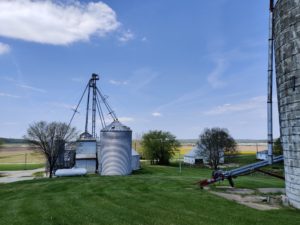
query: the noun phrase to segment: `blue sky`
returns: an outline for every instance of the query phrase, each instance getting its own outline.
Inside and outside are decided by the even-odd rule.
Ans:
[[[268,1],[254,0],[250,1],[228,0],[201,1],[197,0],[147,0],[65,1],[14,1],[2,0],[0,7],[0,27],[0,137],[23,137],[29,124],[39,120],[68,122],[72,114],[72,109],[76,104],[91,74],[97,72],[100,76],[100,86],[120,120],[134,131],[134,136],[155,129],[170,131],[179,138],[197,138],[204,127],[227,127],[234,138],[267,138],[266,113],[268,17]],[[84,129],[84,107],[82,104],[73,124],[81,131]],[[278,109],[274,106],[274,137],[278,137]]]

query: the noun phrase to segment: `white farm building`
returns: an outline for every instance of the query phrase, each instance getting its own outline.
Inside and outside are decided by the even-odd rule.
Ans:
[[[188,153],[184,155],[184,163],[192,165],[203,164],[207,164],[208,162],[208,158],[203,154],[203,148],[200,147],[196,145],[196,146],[191,149]],[[221,152],[220,163],[224,163],[224,152]]]

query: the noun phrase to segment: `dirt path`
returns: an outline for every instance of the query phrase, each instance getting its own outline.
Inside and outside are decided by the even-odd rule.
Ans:
[[[44,168],[40,168],[38,169],[31,170],[13,171],[0,171],[0,174],[4,176],[2,177],[0,177],[0,183],[8,183],[20,181],[25,180],[31,180],[35,178],[33,175],[33,174],[37,172],[42,172],[46,170]]]
[[[244,196],[242,196],[237,194],[233,194],[218,192],[211,191],[211,193],[229,200],[232,200],[239,203],[240,204],[256,209],[261,210],[270,210],[279,209],[281,208],[277,205],[273,205],[265,204],[264,205],[262,197],[254,195]]]
[[[214,191],[209,188],[207,190],[211,193],[218,196],[222,197],[226,199],[234,201],[238,203],[255,209],[262,210],[269,210],[280,209],[281,207],[281,194],[284,194],[285,192],[284,188],[259,188],[254,190],[252,189],[244,189],[234,188],[226,186],[218,186],[216,191]]]

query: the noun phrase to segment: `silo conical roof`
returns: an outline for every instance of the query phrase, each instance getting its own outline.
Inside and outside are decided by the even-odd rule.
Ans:
[[[122,123],[117,120],[114,121],[110,124],[101,130],[101,132],[117,131],[130,131],[132,130],[128,127],[122,124]]]

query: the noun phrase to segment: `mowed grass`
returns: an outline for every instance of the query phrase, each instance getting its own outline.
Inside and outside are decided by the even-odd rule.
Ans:
[[[177,167],[155,166],[143,165],[143,169],[130,176],[110,177],[101,177],[96,175],[84,177],[68,178],[44,179],[0,185],[0,224],[7,225],[30,225],[34,224],[45,225],[97,225],[101,224],[136,225],[149,224],[163,225],[180,224],[185,225],[189,224],[206,225],[265,225],[274,224],[299,225],[300,217],[299,210],[285,208],[280,210],[268,211],[260,211],[246,207],[211,194],[207,191],[201,189],[194,184],[197,180],[209,177],[211,172],[209,169],[191,168],[184,167],[180,175]],[[242,177],[235,180],[238,187],[283,187],[283,182],[274,178],[260,175]]]

